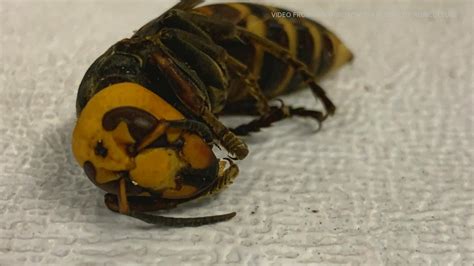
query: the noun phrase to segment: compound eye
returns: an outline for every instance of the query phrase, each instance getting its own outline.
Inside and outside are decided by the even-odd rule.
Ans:
[[[102,140],[98,140],[94,149],[95,154],[100,157],[105,158],[107,157],[108,151],[106,147],[104,145]]]

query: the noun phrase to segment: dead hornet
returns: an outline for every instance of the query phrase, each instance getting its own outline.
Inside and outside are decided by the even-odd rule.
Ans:
[[[72,145],[74,156],[92,182],[105,191],[105,204],[111,210],[140,219],[148,223],[170,226],[196,226],[224,221],[234,217],[236,213],[194,218],[175,218],[153,215],[146,212],[173,208],[182,203],[221,191],[235,179],[239,170],[232,160],[241,160],[248,155],[247,145],[236,135],[245,135],[283,119],[294,116],[313,118],[320,123],[335,112],[335,106],[316,82],[319,78],[352,60],[352,54],[334,34],[318,23],[301,17],[273,16],[274,12],[286,13],[290,11],[273,7],[247,3],[216,4],[198,7],[202,0],[183,0],[162,15],[143,26],[131,37],[117,42],[93,63],[86,73],[80,85],[77,97],[77,122],[73,134]],[[309,87],[326,111],[309,110],[281,104],[271,105],[268,100],[306,86]],[[256,116],[251,122],[230,130],[217,119],[219,114],[239,114]],[[211,148],[218,145],[226,149],[231,156],[224,159],[217,159]]]

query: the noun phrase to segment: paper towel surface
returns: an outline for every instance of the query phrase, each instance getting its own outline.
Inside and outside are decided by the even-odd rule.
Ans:
[[[321,22],[341,37],[355,54],[355,61],[321,83],[338,107],[336,115],[328,119],[321,131],[314,133],[316,125],[310,120],[289,119],[246,139],[251,154],[239,164],[241,171],[235,183],[218,197],[183,205],[162,215],[183,217],[215,214],[236,211],[238,216],[228,222],[195,228],[155,228],[133,219],[110,212],[103,204],[103,193],[86,178],[71,156],[70,140],[75,118],[75,98],[78,86],[89,65],[113,43],[125,37],[172,5],[173,1],[23,1],[0,1],[1,58],[0,117],[0,264],[125,264],[160,263],[164,265],[193,264],[279,265],[312,264],[397,265],[401,264],[472,265],[474,261],[473,229],[474,225],[473,196],[473,82],[473,10],[472,1],[314,1],[261,1],[293,9]],[[308,90],[283,98],[289,104],[318,107]],[[226,120],[232,123],[248,121],[240,117]]]

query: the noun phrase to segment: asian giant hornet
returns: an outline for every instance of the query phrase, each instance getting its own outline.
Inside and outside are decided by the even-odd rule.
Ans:
[[[196,226],[228,220],[236,213],[194,218],[176,218],[153,215],[148,212],[176,207],[180,203],[219,192],[233,181],[239,170],[232,160],[245,158],[248,153],[247,145],[237,136],[254,132],[275,122],[293,116],[310,117],[321,123],[337,109],[316,81],[329,72],[352,60],[352,54],[332,32],[311,19],[272,16],[272,12],[289,12],[275,7],[246,3],[217,4],[197,7],[203,0],[183,0],[161,15],[143,26],[131,37],[117,42],[91,65],[80,84],[76,103],[78,119],[73,133],[72,146],[75,157],[91,181],[106,192],[105,203],[109,209],[150,223],[171,226]],[[323,105],[325,112],[290,106],[271,106],[268,100],[296,90],[307,85]],[[240,114],[256,116],[251,122],[230,130],[217,119],[219,114]],[[232,158],[218,160],[211,149],[214,145],[220,145],[228,151]]]

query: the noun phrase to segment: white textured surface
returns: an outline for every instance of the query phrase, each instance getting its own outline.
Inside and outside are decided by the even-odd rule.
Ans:
[[[311,263],[472,265],[474,261],[473,160],[473,12],[472,0],[447,4],[442,1],[322,1],[315,3],[280,1],[280,5],[293,8],[319,20],[339,34],[356,55],[355,63],[325,80],[323,84],[338,106],[338,113],[326,123],[323,130],[314,135],[309,121],[295,119],[281,123],[247,139],[251,150],[250,156],[240,164],[241,172],[235,184],[217,198],[189,204],[166,213],[171,216],[191,216],[236,211],[239,215],[229,222],[196,228],[167,229],[153,228],[135,220],[112,213],[103,206],[103,193],[92,185],[70,155],[70,136],[75,117],[74,108],[76,90],[86,69],[105,49],[169,7],[170,1],[139,1],[138,3],[109,1],[0,1],[1,64],[0,111],[0,264],[35,263],[191,263],[280,264]],[[315,102],[309,92],[305,91],[286,98],[287,102],[310,106]],[[419,11],[439,14],[434,17],[420,17]]]

